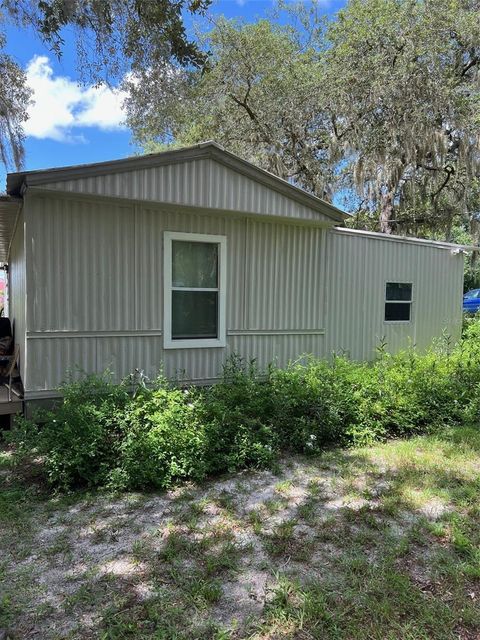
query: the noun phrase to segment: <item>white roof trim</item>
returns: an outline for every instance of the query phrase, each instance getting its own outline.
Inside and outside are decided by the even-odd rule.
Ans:
[[[197,159],[210,158],[306,206],[338,223],[350,216],[333,205],[273,174],[260,168],[228,151],[212,140],[189,147],[158,153],[104,162],[14,173],[7,174],[7,192],[11,195],[22,196],[24,187],[39,185],[53,182],[108,174],[189,161]]]
[[[465,251],[480,251],[480,246],[470,245],[461,245],[447,242],[397,235],[348,228],[340,227],[334,227],[333,232],[348,235],[363,236],[374,239],[389,241],[418,244],[454,250],[457,249]]]

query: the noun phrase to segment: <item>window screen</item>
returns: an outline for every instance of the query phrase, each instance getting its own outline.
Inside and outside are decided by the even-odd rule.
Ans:
[[[385,321],[394,321],[407,322],[411,320],[412,290],[412,284],[410,283],[386,282],[385,307]]]

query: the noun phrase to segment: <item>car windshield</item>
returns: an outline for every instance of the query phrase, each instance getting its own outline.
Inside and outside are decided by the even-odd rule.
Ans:
[[[466,298],[479,298],[480,296],[480,289],[475,289],[477,290],[472,290],[467,292],[465,295]]]

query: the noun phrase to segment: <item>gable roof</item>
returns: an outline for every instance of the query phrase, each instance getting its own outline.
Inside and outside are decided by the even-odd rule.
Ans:
[[[341,223],[349,215],[336,207],[279,177],[244,160],[212,141],[180,149],[111,161],[41,170],[10,173],[7,177],[7,193],[12,196],[21,196],[25,187],[34,186],[46,186],[50,184],[97,177],[149,169],[197,160],[210,159],[247,178],[300,204],[334,223]]]

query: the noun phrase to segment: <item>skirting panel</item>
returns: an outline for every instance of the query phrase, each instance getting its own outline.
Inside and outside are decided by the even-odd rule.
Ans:
[[[100,373],[109,369],[116,381],[120,380],[137,369],[143,372],[148,378],[153,379],[162,371],[168,378],[198,382],[216,380],[222,375],[223,367],[229,356],[237,354],[248,360],[255,360],[261,370],[271,363],[284,366],[305,354],[312,354],[318,357],[325,356],[324,335],[320,332],[302,335],[297,333],[287,334],[283,333],[263,335],[241,335],[229,336],[227,348],[185,349],[163,350],[163,338],[159,335],[155,336],[135,335],[123,336],[43,337],[27,337],[27,346],[29,365],[27,378],[25,382],[26,391],[31,393],[54,390],[70,377],[77,379],[85,373]]]

